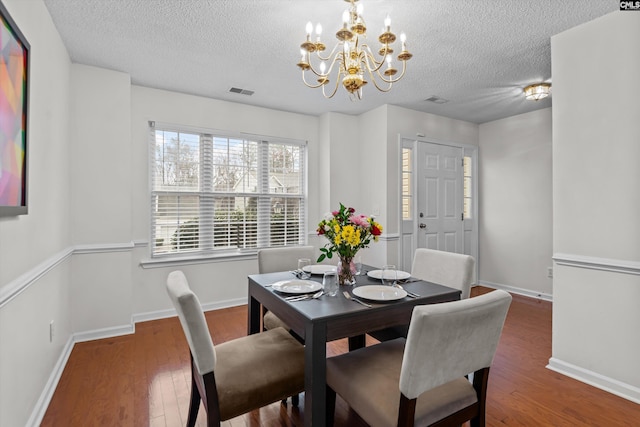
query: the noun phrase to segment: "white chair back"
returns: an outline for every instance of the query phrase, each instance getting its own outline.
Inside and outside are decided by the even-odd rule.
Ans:
[[[445,303],[416,306],[413,312],[404,352],[400,377],[400,390],[409,399],[416,398],[424,392],[478,370],[490,367],[495,354],[509,306],[512,298],[510,294],[500,289],[487,294],[463,300]]]
[[[183,272],[178,270],[170,273],[167,279],[167,291],[177,311],[183,330],[188,342],[197,370],[200,375],[204,375],[214,370],[216,363],[216,353],[201,305],[197,297],[190,288]]]
[[[316,261],[314,246],[296,246],[294,247],[282,247],[262,249],[258,251],[258,266],[260,274],[284,271],[296,270],[298,268],[297,261],[301,258],[306,258],[310,259],[312,264]]]
[[[475,260],[472,256],[423,248],[419,248],[415,251],[412,267],[411,275],[417,278],[461,290],[461,299],[469,298],[475,264]]]

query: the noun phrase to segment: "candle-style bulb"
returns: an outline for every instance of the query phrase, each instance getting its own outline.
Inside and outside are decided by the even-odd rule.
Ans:
[[[306,30],[307,36],[311,35],[311,34],[313,30],[313,24],[309,21],[306,25]]]
[[[384,21],[385,26],[387,31],[391,30],[390,29],[391,20],[389,15],[387,15]]]

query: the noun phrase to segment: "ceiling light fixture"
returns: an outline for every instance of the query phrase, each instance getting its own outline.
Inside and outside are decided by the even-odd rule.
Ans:
[[[533,84],[526,87],[524,89],[525,98],[528,100],[532,100],[537,101],[544,98],[548,97],[550,93],[551,84],[547,83],[536,83],[538,84]]]
[[[362,15],[363,7],[359,0],[343,0],[351,4],[343,14],[343,25],[336,33],[337,43],[329,55],[323,56],[326,47],[320,38],[322,28],[319,23],[316,27],[316,41],[311,41],[313,26],[310,21],[306,27],[306,40],[301,45],[301,60],[297,65],[302,71],[303,82],[310,88],[322,88],[322,92],[326,99],[334,96],[341,82],[352,100],[362,99],[362,87],[368,83],[365,77],[369,78],[377,89],[383,92],[388,92],[394,83],[398,81],[404,76],[406,68],[406,61],[412,57],[411,53],[406,50],[406,38],[403,32],[401,36],[402,49],[396,58],[402,62],[402,72],[398,77],[394,78],[398,70],[392,66],[392,55],[394,51],[390,45],[396,41],[396,35],[391,32],[390,16],[385,19],[383,32],[377,37],[381,45],[377,57],[366,43],[366,25]],[[317,76],[317,84],[306,82],[305,72],[309,70]],[[324,89],[333,79],[335,83],[330,93]],[[313,58],[320,64],[315,66],[311,63],[314,52]],[[386,69],[382,70],[385,61],[387,64]]]

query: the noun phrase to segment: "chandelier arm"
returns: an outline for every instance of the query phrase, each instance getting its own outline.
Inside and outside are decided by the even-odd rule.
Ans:
[[[362,45],[364,56],[367,60],[365,64],[367,68],[371,71],[378,71],[382,66],[385,62],[383,57],[380,61],[376,60],[375,56],[367,44]],[[370,60],[374,65],[375,63],[375,67],[371,67],[369,62]]]
[[[323,85],[320,81],[318,84],[309,84],[306,80],[305,76],[305,72],[303,69],[302,74],[302,78],[303,82],[307,87],[312,88],[318,88],[325,85]]]
[[[333,48],[331,52],[325,57],[322,56],[319,51],[316,51],[316,57],[321,60],[324,61],[330,60],[334,55],[338,49],[338,48],[342,46],[343,42],[338,42]]]
[[[327,85],[323,85],[322,90],[323,96],[328,99],[333,97],[336,93],[338,89],[340,80],[340,78],[339,80],[340,74],[337,75],[337,76],[333,90],[330,95],[327,95],[325,92],[325,86]]]
[[[402,61],[403,66],[401,74],[396,78],[392,77],[388,79],[383,76],[380,72],[381,71],[376,71],[376,74],[379,76],[380,80],[384,81],[385,83],[392,84],[398,81],[403,78],[404,75],[406,70],[406,61]],[[374,82],[375,84],[375,80],[374,78]],[[374,77],[373,75],[372,78]]]
[[[325,77],[330,75],[336,62],[342,62],[342,57],[344,56],[342,52],[340,52],[334,56],[329,67],[327,71],[323,74],[317,71],[310,61],[308,61],[309,66],[309,70],[311,70],[316,76],[321,77]]]
[[[375,72],[384,82],[388,84],[388,86],[386,89],[382,87],[378,84],[378,79],[377,81],[376,76],[373,71],[369,70],[368,71],[372,82],[377,89],[382,92],[388,92],[392,89],[393,81],[388,81],[381,76],[379,72]]]

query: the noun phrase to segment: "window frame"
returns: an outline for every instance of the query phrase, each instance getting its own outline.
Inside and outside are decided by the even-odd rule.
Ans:
[[[274,224],[283,224],[278,221],[274,222],[274,216],[270,204],[275,199],[293,199],[296,210],[295,221],[297,225],[297,231],[293,237],[293,244],[286,235],[286,231],[282,231],[282,244],[270,247],[298,246],[307,245],[308,173],[308,142],[280,137],[269,137],[261,135],[171,124],[149,121],[149,154],[148,167],[149,187],[148,191],[150,244],[148,252],[150,259],[144,261],[142,265],[202,262],[242,258],[253,258],[259,249],[268,247],[274,237],[270,231]],[[158,215],[154,208],[157,195],[171,193],[175,195],[205,196],[219,200],[231,197],[237,199],[254,199],[257,205],[263,205],[268,202],[266,211],[257,206],[255,220],[256,238],[243,241],[243,245],[218,248],[214,247],[217,241],[214,236],[210,237],[212,245],[203,249],[161,252],[156,251],[156,236],[164,239],[166,245],[166,236],[162,237],[155,228]],[[203,177],[215,164],[213,157],[209,157],[209,164],[203,163],[202,152],[198,158],[198,188],[188,192],[183,188],[178,188],[174,191],[167,191],[166,188],[155,187],[156,147],[156,131],[172,132],[198,135],[199,151],[203,150],[204,137],[209,139],[210,144],[218,138],[241,141],[245,144],[256,147],[257,156],[255,169],[257,182],[255,191],[213,190],[211,186],[215,178],[209,175],[209,181],[203,182]],[[277,173],[269,169],[269,146],[282,145],[300,150],[297,166],[299,189],[296,193],[283,193],[272,191],[270,182]],[[207,209],[203,215],[201,199],[198,199],[198,230],[203,226],[199,216],[209,215],[214,216],[217,211],[215,207]],[[176,232],[184,223],[176,220]],[[255,170],[245,165],[246,171]],[[245,204],[243,210],[245,216],[247,212]],[[198,239],[198,247],[204,241]],[[246,234],[247,228],[242,229]],[[290,228],[286,224],[284,229]]]

